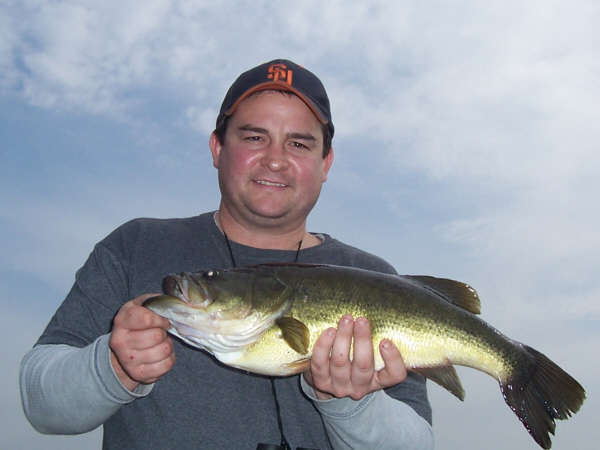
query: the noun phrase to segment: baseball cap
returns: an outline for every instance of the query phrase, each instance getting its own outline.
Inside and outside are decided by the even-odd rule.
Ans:
[[[226,117],[231,115],[243,100],[255,92],[269,89],[288,91],[298,96],[308,107],[322,124],[327,126],[333,138],[334,128],[331,118],[330,104],[327,94],[323,85],[316,75],[299,65],[289,60],[283,59],[277,59],[262,64],[243,73],[236,79],[227,92],[222,104],[217,120],[217,128],[224,121]]]

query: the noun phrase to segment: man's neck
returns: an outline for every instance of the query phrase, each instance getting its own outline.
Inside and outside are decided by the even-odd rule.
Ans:
[[[321,244],[320,239],[306,231],[306,221],[302,222],[299,226],[282,229],[280,227],[250,226],[241,224],[230,215],[227,210],[221,207],[215,214],[215,221],[220,230],[231,240],[241,244],[257,248],[269,249],[292,250],[296,250],[301,241],[301,248],[306,248]]]

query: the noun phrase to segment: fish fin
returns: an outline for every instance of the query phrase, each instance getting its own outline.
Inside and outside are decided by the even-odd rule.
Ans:
[[[465,393],[459,378],[453,365],[448,362],[448,365],[431,367],[424,367],[412,368],[411,370],[418,373],[443,387],[456,396],[459,400],[464,401]]]
[[[288,374],[295,374],[299,373],[304,372],[310,367],[310,364],[311,358],[309,358],[311,357],[303,358],[290,363],[283,364],[286,368],[290,369],[291,372]]]
[[[536,442],[544,449],[548,449],[552,446],[549,433],[554,434],[555,428],[555,419],[566,419],[578,411],[586,397],[584,388],[573,378],[557,365],[541,353],[530,347],[522,345],[528,356],[529,363],[518,368],[516,373],[504,380],[499,381],[502,393],[507,404],[514,412]]]
[[[443,298],[449,302],[474,314],[480,314],[481,309],[479,297],[475,289],[467,284],[453,280],[428,276],[407,276],[410,278],[420,282],[420,283],[442,295]]]
[[[275,322],[281,329],[283,338],[292,349],[301,354],[305,354],[309,352],[310,332],[306,325],[300,321],[292,317],[284,317],[278,318]]]

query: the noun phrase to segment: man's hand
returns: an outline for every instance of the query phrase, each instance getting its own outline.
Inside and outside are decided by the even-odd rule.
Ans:
[[[337,330],[333,328],[324,331],[316,342],[313,351],[310,369],[304,373],[305,379],[315,389],[316,397],[323,400],[335,397],[350,397],[357,400],[371,392],[391,386],[403,381],[407,375],[406,369],[399,351],[391,341],[385,339],[380,342],[379,349],[385,365],[381,370],[375,372],[373,349],[369,320],[359,317],[355,322],[350,315],[344,315],[339,322]],[[352,362],[350,358],[350,349],[353,338],[354,345]]]
[[[146,384],[153,383],[172,368],[175,360],[172,339],[166,334],[171,325],[167,319],[141,306],[145,300],[158,294],[144,294],[124,304],[120,309],[114,319],[109,345],[111,350],[111,363],[118,377],[125,387],[132,391],[141,383]]]

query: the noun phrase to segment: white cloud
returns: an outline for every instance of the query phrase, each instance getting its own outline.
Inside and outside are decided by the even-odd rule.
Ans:
[[[388,141],[389,153],[402,165],[409,166],[437,178],[464,176],[517,184],[527,180],[546,181],[547,168],[567,171],[570,176],[591,156],[600,133],[592,120],[600,94],[596,73],[598,64],[593,56],[593,18],[598,16],[586,11],[587,2],[566,8],[556,4],[539,9],[503,3],[502,9],[489,5],[464,5],[453,12],[456,5],[442,5],[436,13],[429,10],[405,8],[405,4],[369,9],[363,22],[349,21],[345,36],[349,36],[346,57],[334,62],[343,69],[338,72],[326,71],[333,88],[334,108],[337,125],[348,134],[376,134]],[[573,146],[573,139],[583,134],[590,139],[581,139],[583,145]]]
[[[16,83],[16,75],[14,69],[14,65],[16,64],[14,50],[18,37],[17,28],[12,17],[8,15],[0,14],[0,89],[9,87]]]
[[[388,142],[389,152],[399,162],[436,177],[464,175],[517,183],[534,173],[541,177],[540,163],[581,159],[590,153],[590,145],[567,150],[575,132],[597,138],[598,132],[590,125],[599,93],[591,35],[594,12],[585,1],[565,9],[558,3],[540,8],[518,6],[516,2],[501,5],[422,5],[412,2],[375,2],[369,6],[338,1],[317,6],[316,1],[297,5],[292,11],[276,8],[258,21],[244,2],[221,5],[198,2],[152,1],[141,10],[132,3],[102,2],[91,7],[69,2],[56,2],[29,9],[30,24],[22,35],[29,39],[13,45],[22,52],[25,69],[14,67],[10,74],[23,80],[23,92],[34,104],[135,117],[137,109],[145,107],[133,93],[142,88],[161,90],[175,102],[182,103],[192,126],[198,126],[198,116],[188,112],[204,110],[203,99],[215,105],[239,69],[257,63],[257,51],[245,52],[247,46],[264,49],[264,58],[291,53],[310,68],[314,66],[330,88],[340,135],[378,134]],[[265,34],[264,29],[280,29],[280,35]],[[260,2],[253,5],[259,12],[268,6]]]
[[[216,118],[218,114],[218,108],[202,108],[194,106],[189,106],[185,111],[188,122],[193,128],[207,136],[215,129]]]

